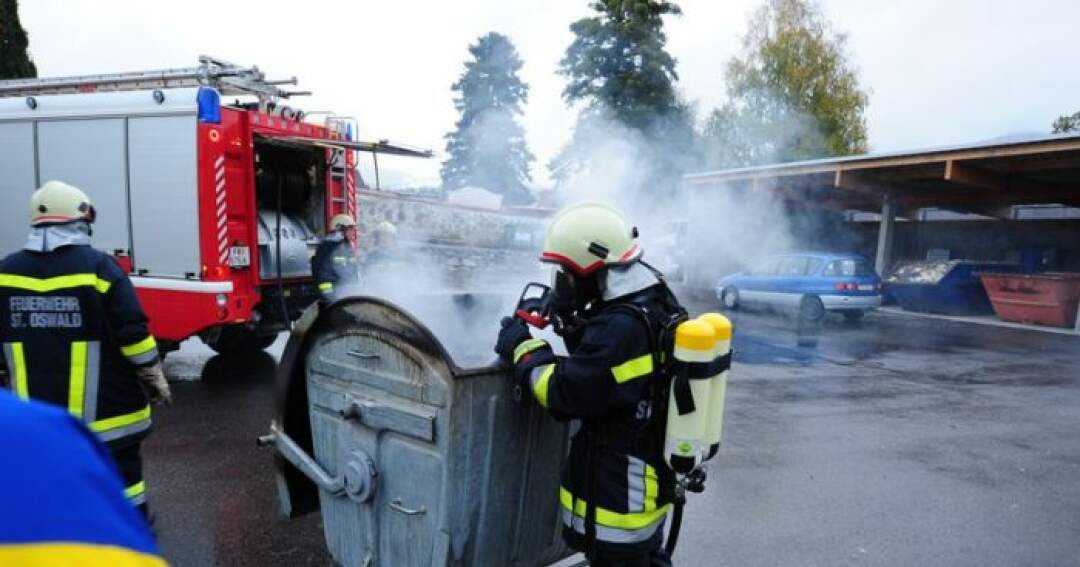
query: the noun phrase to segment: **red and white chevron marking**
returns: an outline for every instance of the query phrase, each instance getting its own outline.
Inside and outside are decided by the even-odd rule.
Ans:
[[[215,171],[215,197],[217,240],[219,256],[219,263],[224,264],[228,261],[229,257],[227,231],[226,199],[225,160],[223,156],[219,156],[215,161],[214,165]]]
[[[346,212],[351,217],[355,219],[356,217],[356,199],[355,176],[352,170],[346,170],[345,181],[346,179],[345,196]]]

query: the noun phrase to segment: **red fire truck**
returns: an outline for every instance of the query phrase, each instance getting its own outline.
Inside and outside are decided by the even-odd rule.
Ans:
[[[318,296],[311,279],[310,258],[331,217],[342,212],[356,217],[356,151],[430,158],[431,153],[388,143],[354,142],[355,120],[327,114],[319,125],[307,119],[304,112],[284,104],[291,97],[307,93],[286,91],[281,87],[297,80],[268,80],[258,67],[245,67],[203,56],[198,67],[76,77],[0,81],[0,196],[8,205],[0,209],[0,250],[11,251],[21,247],[26,235],[25,203],[36,186],[53,178],[83,188],[93,199],[99,216],[93,233],[93,245],[112,254],[130,274],[160,346],[167,350],[195,334],[219,353],[263,349]]]

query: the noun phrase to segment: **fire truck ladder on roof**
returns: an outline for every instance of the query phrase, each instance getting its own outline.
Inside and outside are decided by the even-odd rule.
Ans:
[[[257,96],[262,103],[293,96],[311,95],[306,91],[286,91],[278,85],[297,85],[297,78],[278,80],[268,80],[265,75],[257,66],[245,67],[212,57],[203,55],[199,57],[199,67],[165,69],[161,70],[35,79],[21,79],[0,81],[0,97],[8,97],[97,92],[108,92],[205,86],[213,87],[226,96]]]

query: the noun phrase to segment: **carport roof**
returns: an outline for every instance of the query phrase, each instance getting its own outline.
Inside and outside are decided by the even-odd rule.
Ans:
[[[702,189],[708,187],[775,191],[783,198],[831,208],[880,211],[883,199],[890,195],[898,205],[902,216],[919,208],[933,207],[1007,218],[1009,206],[1025,204],[1058,204],[1080,206],[1080,134],[1001,138],[975,144],[804,161],[725,170],[685,175],[686,183]]]

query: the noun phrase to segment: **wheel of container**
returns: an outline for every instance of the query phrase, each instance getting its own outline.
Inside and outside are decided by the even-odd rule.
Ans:
[[[823,319],[825,315],[825,308],[820,298],[816,296],[804,296],[800,303],[800,309],[799,314],[801,318],[807,321],[817,321]]]
[[[739,305],[739,294],[737,289],[733,287],[727,287],[722,291],[721,298],[721,303],[725,310],[734,311],[738,309]]]
[[[276,335],[260,335],[255,330],[249,329],[243,325],[230,325],[222,327],[218,330],[201,333],[200,338],[206,345],[216,352],[223,355],[252,353],[260,351],[270,346],[276,339]]]

